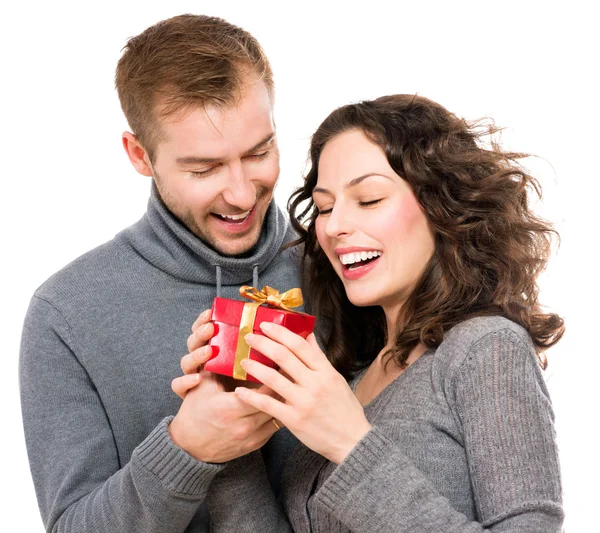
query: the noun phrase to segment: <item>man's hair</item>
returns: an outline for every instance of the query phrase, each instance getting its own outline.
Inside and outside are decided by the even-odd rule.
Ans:
[[[400,312],[390,355],[403,367],[412,349],[420,342],[431,348],[437,347],[451,327],[473,316],[502,315],[524,327],[532,337],[543,367],[546,363],[541,353],[560,339],[564,330],[563,321],[558,315],[544,313],[538,301],[537,277],[546,266],[551,249],[551,237],[557,235],[552,225],[534,214],[529,205],[529,191],[542,195],[538,182],[516,162],[527,154],[502,151],[493,139],[498,130],[493,124],[481,121],[468,123],[431,100],[413,95],[392,95],[339,108],[329,115],[313,135],[310,150],[311,166],[302,187],[295,191],[288,204],[291,221],[304,245],[305,289],[311,312],[324,321],[326,354],[341,373],[349,376],[353,365],[363,366],[371,362],[388,342],[385,317],[380,307],[356,307],[348,300],[343,285],[316,239],[315,222],[318,213],[311,196],[318,179],[319,159],[326,143],[346,130],[359,129],[383,150],[392,169],[410,185],[435,235],[435,251]]]
[[[115,82],[122,108],[130,127],[153,161],[156,147],[161,138],[160,119],[184,111],[191,106],[213,105],[220,107],[234,106],[241,96],[248,75],[263,81],[273,98],[273,84],[272,71],[268,60],[258,41],[248,32],[220,18],[200,15],[183,14],[157,23],[127,42],[116,69]]]

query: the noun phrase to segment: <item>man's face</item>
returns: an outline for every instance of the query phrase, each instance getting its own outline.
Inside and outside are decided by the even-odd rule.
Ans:
[[[164,140],[157,144],[152,173],[162,200],[173,214],[179,218],[193,233],[222,255],[237,255],[245,253],[257,243],[265,216],[279,175],[279,153],[276,141],[272,102],[268,90],[261,80],[247,86],[241,99],[235,107],[221,108],[210,106],[193,108],[185,113],[163,120],[161,127]]]

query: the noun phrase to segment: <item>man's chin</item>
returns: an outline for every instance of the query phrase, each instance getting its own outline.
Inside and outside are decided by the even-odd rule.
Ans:
[[[262,229],[265,222],[265,216],[263,215],[258,225],[256,220],[253,226],[243,233],[233,234],[224,231],[218,224],[213,226],[211,219],[206,220],[205,231],[202,231],[195,220],[185,220],[184,223],[190,231],[194,234],[208,246],[220,255],[228,257],[246,257],[252,255],[261,235]]]
[[[253,231],[245,236],[237,236],[234,238],[227,236],[220,237],[212,236],[208,239],[203,236],[199,236],[208,246],[222,256],[235,258],[236,257],[247,257],[253,254],[260,237],[260,231]]]

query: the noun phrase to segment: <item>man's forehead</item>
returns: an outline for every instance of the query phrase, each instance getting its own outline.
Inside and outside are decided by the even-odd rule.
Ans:
[[[276,142],[275,126],[270,122],[260,125],[255,123],[256,127],[249,129],[243,127],[239,129],[227,127],[222,131],[210,125],[196,121],[187,121],[165,128],[165,136],[159,147],[170,153],[181,164],[189,164],[224,160],[230,158],[241,157],[254,151],[271,146]]]

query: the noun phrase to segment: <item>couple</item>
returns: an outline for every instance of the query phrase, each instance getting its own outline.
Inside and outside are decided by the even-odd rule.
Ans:
[[[564,329],[558,316],[541,312],[535,278],[547,263],[552,227],[531,212],[526,197],[538,184],[515,163],[519,155],[483,147],[480,133],[429,99],[398,94],[339,108],[324,120],[312,138],[310,171],[289,204],[291,228],[271,197],[280,170],[273,117],[273,82],[269,63],[252,36],[220,19],[187,15],[163,21],[130,40],[118,65],[116,80],[123,110],[134,133],[123,133],[123,144],[135,169],[154,179],[148,210],[142,220],[56,274],[36,291],[26,319],[21,352],[21,391],[27,445],[41,512],[48,531],[200,532],[212,531],[561,531],[561,488],[551,406],[542,376],[543,350],[559,340]],[[265,385],[256,390],[240,384],[230,392],[216,376],[198,370],[210,355],[210,312],[204,312],[216,294],[235,299],[240,284],[269,285],[282,290],[302,285],[309,309],[318,317],[321,345],[311,336],[306,341],[275,325],[246,341],[280,365],[281,373],[249,361],[245,369]],[[184,357],[186,331],[195,322]]]

